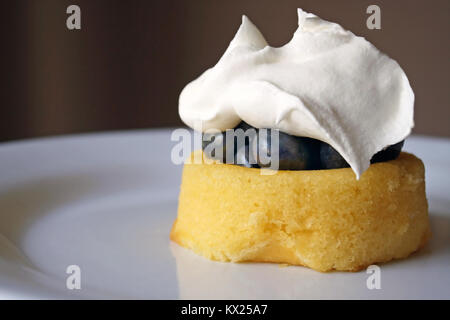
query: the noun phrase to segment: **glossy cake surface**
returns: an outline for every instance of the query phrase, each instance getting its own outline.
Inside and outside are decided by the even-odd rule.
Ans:
[[[252,261],[282,263],[306,266],[319,271],[341,270],[346,271],[356,271],[373,264],[406,257],[424,245],[430,236],[427,202],[425,194],[424,169],[422,161],[413,155],[402,152],[396,160],[373,164],[358,181],[350,168],[326,170],[292,171],[282,170],[273,175],[261,175],[260,170],[225,164],[185,164],[179,199],[178,215],[171,232],[171,239],[180,245],[212,260],[238,262]]]

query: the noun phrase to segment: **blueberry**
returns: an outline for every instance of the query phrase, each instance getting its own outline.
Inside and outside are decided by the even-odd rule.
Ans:
[[[209,146],[211,145],[212,150],[213,151],[207,154],[213,159],[218,160],[225,163],[226,147],[225,138],[225,134],[226,133],[223,132],[219,133],[203,133],[202,136],[202,147],[203,151],[207,151],[205,149]],[[222,150],[222,155],[221,157],[218,153],[216,156],[214,148],[215,149],[217,148],[221,148]]]
[[[278,130],[279,140],[279,170],[305,170],[318,169],[320,166],[320,162],[318,156],[318,150],[319,144],[318,140],[304,137],[298,137],[283,133]],[[267,129],[267,136],[265,140],[260,135],[258,142],[258,154],[254,156],[258,159],[258,164],[262,167],[270,167],[270,163],[266,164],[264,160],[258,156],[261,155],[265,155],[270,158],[272,157],[271,150],[271,138],[272,130],[277,130],[275,129]]]
[[[404,140],[401,141],[393,145],[391,145],[375,154],[371,159],[371,163],[383,162],[392,160],[396,159],[399,155],[401,151],[404,144]]]
[[[243,129],[245,131],[248,129],[254,128],[254,127],[250,125],[243,121],[242,121],[233,129]]]
[[[322,167],[326,169],[331,169],[349,167],[349,165],[346,161],[333,147],[326,143],[322,141],[320,149],[320,156]],[[371,163],[383,162],[395,159],[399,156],[404,143],[404,140],[398,143],[390,146],[374,155],[371,160]]]
[[[279,170],[302,170],[325,169],[344,168],[349,166],[345,159],[330,145],[324,142],[310,138],[293,136],[282,132],[276,129],[267,129],[267,136],[260,135],[261,129],[257,129],[242,121],[234,129],[242,129],[246,134],[244,138],[236,137],[243,132],[237,131],[233,132],[233,141],[229,141],[227,146],[226,132],[211,134],[203,134],[202,147],[204,151],[211,144],[215,144],[211,147],[218,148],[222,148],[222,157],[217,156],[212,152],[211,157],[227,164],[227,158],[232,160],[228,162],[248,167],[256,168],[263,167],[271,167],[270,159],[272,158],[271,151],[271,135],[273,130],[277,130],[279,139]],[[387,161],[397,158],[401,151],[404,141],[399,142],[399,143],[392,145],[377,153],[371,158],[371,163]],[[266,155],[260,159],[259,154]],[[255,131],[250,131],[246,131],[253,128]],[[230,153],[228,158],[226,152]],[[258,134],[256,136],[252,135],[254,133]],[[269,163],[265,162],[269,159]]]
[[[324,142],[320,142],[320,160],[322,168],[327,169],[333,169],[349,167],[349,165],[343,157],[330,145]]]
[[[253,144],[252,142],[256,139],[258,133],[258,129],[250,126],[244,122],[241,122],[234,130],[231,134],[233,134],[233,138],[232,142],[227,136],[227,144],[226,149],[229,154],[226,159],[235,159],[231,163],[254,167],[249,163],[256,164],[256,160],[254,160],[253,155],[250,151],[250,149]],[[227,160],[227,164],[229,161]]]
[[[248,153],[248,146],[252,137],[246,137],[243,139],[238,139],[235,135],[233,141],[230,141],[228,146],[226,137],[227,135],[227,131],[231,131],[235,130],[242,129],[244,133],[249,129],[257,130],[243,121],[242,121],[233,129],[229,129],[223,132],[214,134],[204,133],[202,136],[202,146],[203,152],[209,146],[211,145],[211,148],[222,148],[222,156],[216,155],[213,150],[209,155],[214,159],[219,160],[224,163],[227,163],[227,159],[232,159],[228,162],[232,163],[236,163],[237,158],[236,160],[237,150],[247,146],[247,155]],[[237,131],[238,132],[234,131],[237,135],[243,132]],[[231,154],[227,158],[227,152]],[[242,161],[244,159],[239,159]]]
[[[248,150],[250,149],[248,144],[239,149],[236,153],[235,158],[235,164],[249,168],[259,168],[259,166],[253,158],[253,157],[252,153]]]

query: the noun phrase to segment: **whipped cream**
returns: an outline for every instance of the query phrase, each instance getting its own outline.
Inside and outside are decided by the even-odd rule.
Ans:
[[[233,128],[242,120],[257,128],[273,128],[292,135],[310,137],[326,142],[335,148],[350,165],[358,178],[369,167],[371,157],[377,152],[406,138],[414,125],[413,117],[414,95],[407,78],[398,63],[381,52],[362,37],[357,36],[334,23],[323,20],[313,14],[298,9],[298,28],[290,42],[279,48],[269,46],[257,27],[245,16],[237,33],[218,63],[184,88],[179,99],[179,113],[182,120],[193,129],[200,121],[203,131],[214,129],[224,130]]]

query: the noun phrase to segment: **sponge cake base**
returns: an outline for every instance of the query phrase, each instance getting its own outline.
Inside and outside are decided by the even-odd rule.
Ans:
[[[293,171],[281,170],[273,175],[261,175],[260,170],[227,164],[185,164],[179,199],[178,215],[169,237],[178,244],[212,260],[238,262],[270,262],[305,266],[322,272],[334,270],[355,271],[365,268],[369,265],[406,257],[424,245],[430,236],[427,201],[425,194],[424,169],[422,161],[413,155],[402,152],[398,158],[387,162],[372,164],[358,181],[350,168],[326,170]]]

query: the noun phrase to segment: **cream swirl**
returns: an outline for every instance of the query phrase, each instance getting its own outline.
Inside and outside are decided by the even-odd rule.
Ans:
[[[274,128],[292,135],[309,137],[324,141],[334,147],[350,165],[358,178],[369,167],[371,157],[377,152],[406,138],[414,125],[413,118],[414,94],[405,74],[397,62],[381,52],[362,37],[357,36],[337,24],[323,20],[314,15],[298,9],[299,26],[290,42],[279,48],[269,46],[257,27],[245,16],[237,33],[218,63],[184,88],[179,99],[179,113],[182,120],[189,126],[194,128],[201,121],[203,131],[213,128],[224,130],[234,127],[242,120],[257,128]]]

